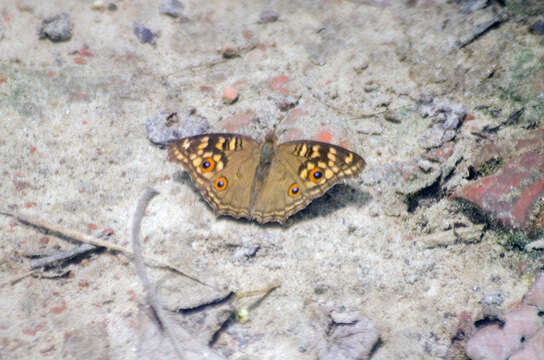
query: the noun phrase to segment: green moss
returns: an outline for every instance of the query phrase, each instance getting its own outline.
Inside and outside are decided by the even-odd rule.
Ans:
[[[521,49],[513,59],[509,69],[511,75],[509,83],[503,90],[501,98],[515,102],[519,102],[536,101],[540,107],[544,106],[544,98],[540,96],[538,84],[544,76],[544,62],[540,61],[540,55],[534,52],[534,48],[527,47]]]
[[[524,250],[525,246],[533,240],[528,237],[526,233],[521,230],[517,229],[503,229],[499,236],[499,241],[506,249],[513,250]]]
[[[482,164],[478,170],[478,176],[484,177],[492,174],[496,172],[503,166],[504,162],[504,161],[502,157],[498,157],[496,158],[489,159],[489,160]]]

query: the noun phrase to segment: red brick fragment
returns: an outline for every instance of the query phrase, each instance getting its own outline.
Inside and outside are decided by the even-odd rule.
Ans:
[[[538,225],[538,218],[541,204],[544,197],[544,152],[534,148],[539,144],[526,139],[524,145],[531,144],[530,148],[535,149],[510,157],[499,171],[465,186],[455,193],[454,197],[470,201],[486,212],[492,214],[505,225],[531,231]],[[544,136],[540,141],[540,145],[544,145]]]

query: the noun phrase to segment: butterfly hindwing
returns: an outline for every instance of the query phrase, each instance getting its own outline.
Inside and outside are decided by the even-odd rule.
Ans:
[[[257,195],[253,211],[253,217],[260,222],[276,221],[282,223],[291,215],[306,207],[312,200],[323,195],[327,190],[344,179],[357,176],[365,165],[365,161],[355,153],[336,145],[312,141],[301,140],[281,144],[276,147],[269,173]],[[295,194],[292,190],[298,190]]]
[[[259,149],[258,143],[249,137],[233,134],[207,134],[184,138],[169,146],[169,159],[176,162],[180,162],[189,173],[207,201],[218,215],[227,214],[238,218],[243,217],[250,218],[249,207],[251,196],[251,187],[257,164],[252,158]]]

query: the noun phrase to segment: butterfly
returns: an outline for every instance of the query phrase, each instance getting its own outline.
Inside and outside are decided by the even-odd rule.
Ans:
[[[205,199],[213,209],[216,215],[229,215],[236,218],[244,218],[262,223],[273,222],[284,223],[288,217],[306,207],[312,200],[321,196],[334,185],[346,178],[357,176],[365,167],[365,160],[355,153],[339,146],[321,142],[306,140],[299,140],[276,144],[276,136],[272,134],[267,135],[262,143],[246,136],[224,133],[211,133],[182,138],[169,146],[168,160],[181,163],[191,176]]]

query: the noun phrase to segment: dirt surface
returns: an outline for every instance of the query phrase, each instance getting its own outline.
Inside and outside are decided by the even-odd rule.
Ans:
[[[171,321],[189,358],[202,358],[211,342],[211,358],[246,359],[410,359],[463,358],[463,347],[453,347],[463,323],[477,321],[490,308],[500,311],[514,305],[530,287],[543,262],[541,249],[529,253],[507,245],[504,232],[467,217],[449,195],[475,177],[471,172],[483,141],[496,142],[543,126],[544,37],[528,28],[538,18],[492,1],[312,1],[184,1],[177,18],[160,12],[161,1],[71,2],[2,1],[0,29],[0,210],[31,216],[129,248],[131,218],[145,189],[151,186],[161,193],[151,202],[142,225],[143,253],[174,265],[211,286],[204,286],[166,270],[148,269],[163,303],[171,312]],[[131,262],[122,253],[95,251],[27,276],[31,260],[74,248],[78,243],[25,225],[3,214],[0,218],[0,359],[56,358],[77,359],[175,359],[171,346],[152,320],[143,288]],[[149,140],[151,119],[176,112],[182,135],[209,132],[237,132],[260,139],[273,128],[281,141],[309,138],[341,144],[363,156],[368,165],[359,178],[337,187],[280,226],[216,218],[179,165],[166,161],[166,151]],[[240,298],[226,295],[264,289],[278,281],[281,285],[251,307],[260,296]],[[231,315],[247,307],[250,311],[237,322]],[[188,345],[187,332],[199,345]]]

